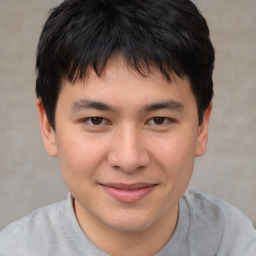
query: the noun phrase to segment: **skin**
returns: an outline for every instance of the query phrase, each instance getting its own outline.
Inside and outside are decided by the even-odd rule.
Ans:
[[[211,111],[211,104],[205,112],[203,120],[199,127],[196,102],[188,78],[181,79],[173,74],[171,82],[167,82],[156,69],[145,78],[129,68],[121,58],[115,58],[108,62],[104,75],[100,78],[91,70],[88,77],[83,81],[78,81],[73,85],[63,79],[56,107],[55,126],[55,131],[51,128],[40,99],[36,99],[43,138],[46,149],[51,156],[58,156],[63,177],[74,199],[75,214],[82,229],[96,246],[111,255],[153,255],[162,249],[173,234],[178,216],[178,202],[185,192],[192,174],[195,157],[200,156],[206,152],[209,119]]]

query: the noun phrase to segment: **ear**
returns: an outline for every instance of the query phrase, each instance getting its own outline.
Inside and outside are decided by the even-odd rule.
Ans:
[[[208,129],[210,117],[212,109],[212,103],[211,103],[204,113],[202,122],[199,127],[197,140],[196,153],[196,157],[198,157],[202,155],[206,152],[207,147],[208,135]]]
[[[38,111],[40,123],[41,132],[45,148],[46,148],[46,150],[50,156],[55,157],[57,156],[57,150],[55,133],[49,121],[42,103],[40,99],[38,97],[36,100],[36,103]]]

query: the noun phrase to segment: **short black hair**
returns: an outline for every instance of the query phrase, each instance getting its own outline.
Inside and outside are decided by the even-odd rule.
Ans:
[[[204,112],[212,100],[213,92],[212,74],[214,65],[214,50],[209,37],[209,31],[206,21],[193,2],[186,0],[67,0],[52,10],[44,26],[38,43],[36,67],[37,71],[36,92],[38,98],[40,98],[52,127],[54,128],[55,109],[62,78],[66,78],[73,83],[78,79],[83,79],[87,76],[89,68],[93,68],[99,77],[102,73],[109,59],[116,55],[122,55],[129,66],[135,69],[143,76],[153,67],[158,68],[168,81],[172,79],[170,74],[174,73],[180,77],[186,76],[190,79],[191,87],[197,103],[199,123],[201,123]]]

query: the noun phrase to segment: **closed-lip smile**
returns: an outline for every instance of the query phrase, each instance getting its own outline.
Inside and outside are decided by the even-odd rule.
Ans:
[[[136,202],[147,196],[156,186],[157,184],[139,182],[137,183],[130,184],[120,183],[111,183],[101,184],[101,185],[108,194],[115,199],[124,203],[131,203]]]

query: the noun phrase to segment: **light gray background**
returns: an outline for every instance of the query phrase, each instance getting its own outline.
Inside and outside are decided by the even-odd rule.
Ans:
[[[207,18],[211,31],[211,35],[216,51],[216,68],[214,74],[215,93],[214,102],[214,108],[211,123],[208,151],[205,156],[197,159],[194,173],[191,184],[192,188],[219,195],[242,210],[255,222],[256,218],[256,207],[255,200],[256,188],[255,184],[256,180],[256,87],[256,0],[197,0],[199,8]],[[39,207],[65,198],[67,192],[60,173],[57,159],[50,158],[46,153],[42,144],[35,104],[35,96],[34,92],[35,78],[34,70],[36,45],[42,25],[46,18],[48,10],[60,1],[40,0],[0,0],[0,120],[0,208],[0,230],[11,221],[24,215]]]

